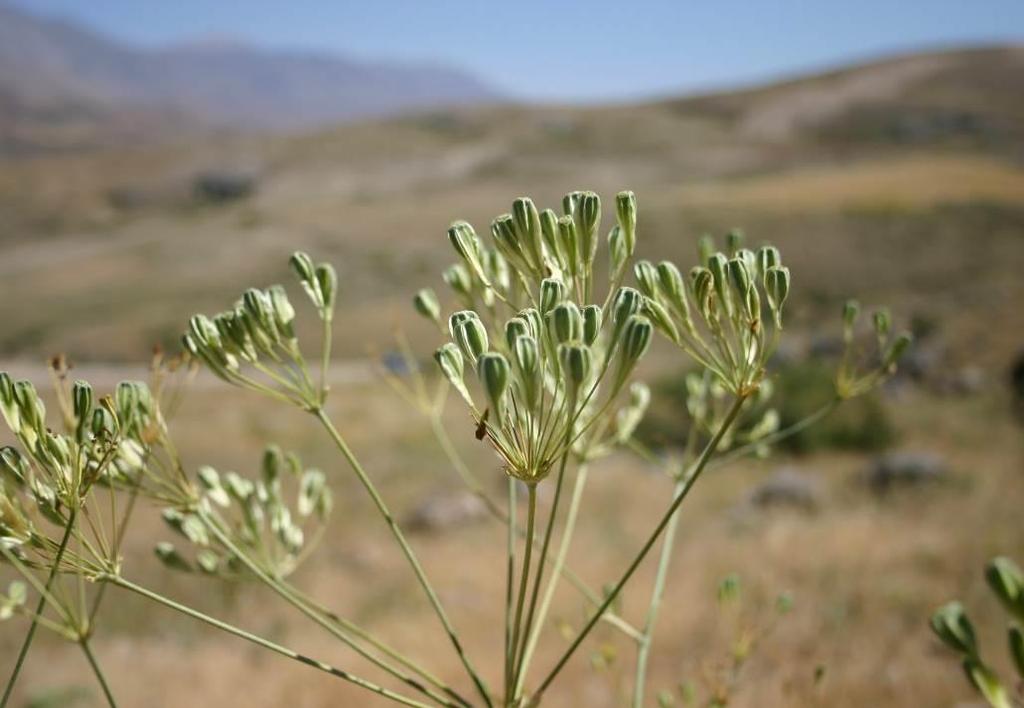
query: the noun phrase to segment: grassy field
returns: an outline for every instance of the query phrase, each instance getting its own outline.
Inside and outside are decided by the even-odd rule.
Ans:
[[[0,163],[0,364],[39,375],[34,363],[60,350],[106,374],[146,360],[154,342],[173,349],[190,314],[224,309],[245,286],[287,281],[286,257],[299,247],[337,265],[341,284],[335,342],[338,360],[358,360],[390,350],[395,328],[407,332],[425,357],[440,342],[409,308],[411,292],[440,283],[439,272],[454,259],[443,234],[450,220],[466,217],[481,231],[520,194],[553,206],[568,189],[636,190],[640,205],[640,257],[693,264],[698,236],[743,227],[750,243],[775,242],[794,274],[785,355],[798,359],[837,335],[841,302],[853,294],[869,306],[891,304],[898,324],[916,329],[925,373],[888,391],[879,399],[895,435],[890,449],[930,451],[945,457],[952,473],[944,483],[876,497],[858,481],[875,453],[824,448],[801,456],[742,463],[707,474],[687,503],[654,654],[650,695],[689,680],[701,688],[727,664],[736,628],[771,626],[738,676],[731,705],[762,708],[790,706],[956,706],[973,700],[956,661],[930,634],[926,621],[936,605],[957,596],[969,606],[991,657],[1002,657],[1002,619],[982,585],[981,568],[997,552],[1024,560],[1024,435],[1010,412],[1007,371],[1024,346],[1024,154],[1023,51],[1006,49],[912,58],[743,92],[630,106],[485,109],[436,113],[288,137],[224,136],[145,150],[101,150],[20,158]],[[311,422],[205,380],[189,396],[173,427],[187,464],[253,471],[264,442],[276,441],[329,472],[338,502],[329,534],[295,581],[324,603],[375,630],[465,688],[457,662],[441,650],[443,636],[354,479]],[[123,705],[364,706],[379,703],[311,670],[262,653],[117,592],[110,597],[94,644]],[[379,381],[339,384],[332,405],[337,418],[401,519],[427,495],[455,491],[459,484],[425,423]],[[485,520],[413,538],[468,646],[492,683],[500,679],[504,528]],[[670,495],[671,483],[652,466],[623,452],[593,469],[572,566],[596,588],[620,573]],[[362,664],[258,588],[232,588],[163,571],[150,551],[167,534],[155,509],[142,509],[126,552],[126,574],[259,633],[344,667]],[[634,657],[629,641],[603,627],[550,695],[551,706],[622,706]],[[30,661],[17,698],[31,707],[101,705],[79,653],[44,635]],[[744,503],[751,489],[786,463],[821,480],[824,500],[817,512],[755,511]],[[453,404],[447,418],[453,439],[496,498],[505,487],[496,460]],[[195,199],[194,175],[209,170],[257,175],[255,194],[221,204]],[[623,614],[639,622],[654,571],[647,562],[624,599]],[[742,581],[740,610],[722,609],[714,597],[719,580],[735,571]],[[679,361],[659,348],[643,373],[652,380],[678,374]],[[584,608],[569,590],[557,597],[556,620],[579,626]],[[567,642],[552,623],[535,666],[549,666]],[[5,624],[0,635],[0,668],[9,665],[23,625]],[[784,591],[794,599],[794,610],[774,622],[773,602]]]

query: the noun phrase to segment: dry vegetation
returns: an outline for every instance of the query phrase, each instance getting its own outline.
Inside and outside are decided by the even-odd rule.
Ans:
[[[189,313],[216,308],[245,284],[278,281],[285,254],[302,247],[337,265],[342,286],[337,327],[339,356],[356,357],[387,346],[394,325],[428,336],[409,312],[408,296],[450,260],[442,234],[454,216],[482,224],[520,192],[546,205],[579,184],[609,194],[628,185],[641,197],[644,257],[691,261],[697,235],[743,225],[752,243],[769,238],[781,248],[794,275],[792,338],[806,342],[835,324],[841,298],[855,292],[933,327],[941,375],[979,366],[985,383],[972,397],[943,397],[927,387],[905,387],[885,399],[904,448],[933,450],[948,458],[953,473],[946,484],[876,499],[855,482],[869,458],[853,452],[823,451],[795,461],[823,478],[827,499],[817,514],[736,512],[746,494],[777,462],[745,463],[707,475],[688,503],[652,667],[655,690],[699,677],[728,652],[714,587],[730,571],[742,576],[744,608],[767,617],[775,594],[790,592],[796,605],[759,646],[743,672],[732,706],[949,706],[972,698],[955,662],[928,633],[927,616],[941,601],[960,596],[989,640],[1001,619],[984,598],[979,569],[996,552],[1023,557],[1022,430],[1011,414],[1003,382],[1024,330],[1024,181],[1021,90],[984,93],[988,72],[1020,84],[1021,49],[961,54],[873,87],[843,74],[815,79],[811,96],[838,81],[849,105],[829,103],[821,121],[770,139],[744,128],[772,98],[776,106],[801,84],[688,101],[595,109],[524,109],[435,114],[287,139],[236,139],[143,152],[105,152],[31,158],[0,164],[0,359],[28,360],[62,349],[95,361],[142,360],[154,340],[173,346]],[[119,595],[95,644],[123,705],[376,705],[362,694]],[[296,582],[419,657],[439,654],[429,612],[343,472],[330,537]],[[396,508],[407,511],[422,494],[458,486],[425,426],[381,385],[341,387],[334,401],[341,422]],[[503,528],[484,522],[414,539],[468,643],[486,668],[500,666],[499,620]],[[331,470],[327,442],[291,415],[258,413],[247,395],[201,386],[187,402],[176,431],[189,462],[251,469],[265,440],[274,439]],[[576,568],[595,585],[615,576],[628,561],[671,485],[638,460],[621,454],[601,464],[585,503],[589,513],[575,543],[587,559]],[[255,588],[231,593],[212,581],[195,584],[160,569],[149,549],[164,532],[154,513],[128,550],[130,564],[153,585],[312,654],[346,665],[350,657]],[[87,667],[49,636],[30,659],[20,690],[31,706],[95,704]],[[582,654],[550,697],[552,705],[618,705],[617,662],[632,662],[632,649],[609,633],[590,641],[593,652],[609,642],[618,654],[608,670],[593,669]],[[189,177],[204,168],[257,173],[258,193],[226,205],[195,202]],[[948,105],[977,114],[984,129],[947,131],[921,140],[891,137],[899,116],[935,115]],[[461,447],[498,489],[502,473],[453,405],[450,422]],[[625,614],[642,611],[652,562],[625,597]],[[20,637],[6,629],[0,636],[0,665],[6,666]],[[577,622],[582,610],[564,593],[556,615]],[[553,639],[538,663],[549,664],[561,645]],[[441,675],[460,680],[454,660]],[[649,374],[664,373],[663,359],[654,359]]]

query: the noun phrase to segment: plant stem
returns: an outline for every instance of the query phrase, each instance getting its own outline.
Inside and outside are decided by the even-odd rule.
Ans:
[[[306,656],[280,645],[181,604],[116,575],[100,575],[97,580],[111,583],[228,633],[298,662],[312,667],[402,704],[419,708],[431,708],[427,704],[408,698],[347,672]]]
[[[109,686],[101,669],[95,657],[92,652],[87,638],[83,637],[78,641],[85,655],[106,698],[108,704],[110,708],[117,708],[117,705]]]
[[[681,491],[676,497],[652,533],[630,565],[603,602],[542,682],[529,705],[537,705],[543,693],[562,669],[599,620],[604,611],[613,603],[655,543],[698,478],[726,432],[738,415],[742,406],[746,399],[746,395],[741,394],[736,397],[735,401],[718,430],[706,446]]]
[[[312,621],[364,658],[412,688],[423,693],[443,706],[455,707],[468,704],[448,687],[441,684],[438,688],[458,698],[459,703],[454,703],[450,700],[435,693],[414,678],[402,672],[365,649],[355,642],[321,612],[293,594],[284,583],[266,573],[223,532],[216,520],[200,508],[198,515],[217,540],[236,557],[266,586]]]
[[[584,464],[579,467],[558,551],[556,555],[552,574],[545,589],[536,621],[521,659],[519,675],[516,687],[516,693],[521,692],[529,665],[545,623],[552,599],[563,570],[573,535],[579,507],[588,474],[588,467]]]
[[[35,633],[38,626],[38,618],[45,609],[48,594],[58,574],[61,561],[66,550],[73,530],[78,510],[76,506],[70,509],[67,523],[53,563],[45,585],[45,592],[41,594],[31,623],[17,657],[15,665],[0,703],[0,708],[6,708],[28,653],[33,642]]]
[[[531,567],[532,551],[535,533],[536,499],[536,484],[528,484],[528,501],[524,557],[520,574],[520,582],[513,626],[512,641],[507,649],[506,662],[508,666],[507,675],[510,679],[505,692],[506,705],[512,705],[515,698],[514,694],[515,664],[517,650],[522,629],[522,613],[524,608]]]
[[[638,647],[633,700],[633,708],[642,708],[645,688],[647,667],[655,628],[666,581],[681,513],[678,508],[672,515],[666,530],[650,601]],[[674,498],[681,494],[685,486],[685,476],[677,481],[674,490]]]
[[[319,406],[313,412],[329,434],[342,454],[354,471],[384,519],[410,565],[420,585],[427,597],[464,667],[487,706],[493,705],[487,688],[466,655],[459,639],[420,563],[406,539],[404,534],[373,483],[324,410]]]
[[[514,652],[512,642],[513,606],[513,592],[515,573],[516,542],[518,537],[517,520],[517,483],[515,478],[508,476],[507,548],[506,583],[505,608],[504,681],[506,695],[512,682],[511,678],[512,666],[510,660]]]

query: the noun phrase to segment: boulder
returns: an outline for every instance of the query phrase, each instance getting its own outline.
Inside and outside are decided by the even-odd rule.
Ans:
[[[824,496],[822,484],[816,476],[791,468],[780,468],[765,481],[752,490],[749,497],[750,505],[759,508],[791,508],[812,511],[819,507]]]

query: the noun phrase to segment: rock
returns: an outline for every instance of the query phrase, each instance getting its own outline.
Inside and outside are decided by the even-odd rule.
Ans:
[[[873,490],[879,493],[883,493],[898,487],[908,487],[939,482],[948,476],[948,467],[944,459],[937,454],[925,452],[894,452],[876,458],[871,467],[865,474],[865,482]]]
[[[479,521],[487,515],[486,505],[476,496],[467,490],[454,492],[438,493],[430,496],[414,508],[403,522],[403,526],[411,531],[431,533],[447,530]]]
[[[221,203],[237,200],[250,196],[255,190],[257,181],[254,175],[244,172],[220,170],[211,170],[197,175],[193,180],[193,191],[197,199],[204,201]]]
[[[812,512],[820,506],[823,495],[822,483],[816,477],[793,468],[781,468],[751,492],[749,499],[751,505],[758,508],[796,508]]]

